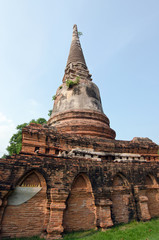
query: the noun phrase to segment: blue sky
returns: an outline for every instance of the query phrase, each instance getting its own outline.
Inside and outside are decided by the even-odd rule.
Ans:
[[[62,80],[71,42],[73,24],[78,24],[78,30],[82,32],[81,43],[87,65],[95,83],[96,83],[100,90],[103,107],[105,114],[109,117],[111,126],[117,133],[116,139],[125,140],[130,140],[134,137],[148,137],[159,145],[159,112],[158,108],[159,102],[159,0],[153,0],[86,0],[75,1],[69,0],[0,0],[0,84],[1,88],[0,101],[0,156],[4,153],[10,138],[15,131],[16,125],[41,117],[48,119],[48,110],[53,107],[52,97],[55,93]]]

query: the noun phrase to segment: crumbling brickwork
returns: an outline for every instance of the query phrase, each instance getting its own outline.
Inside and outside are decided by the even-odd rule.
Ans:
[[[0,159],[0,236],[4,238],[30,236],[38,235],[47,239],[56,239],[61,238],[63,232],[99,228],[105,229],[119,223],[126,223],[133,219],[146,221],[154,217],[159,216],[159,168],[158,145],[154,143],[148,138],[134,138],[130,141],[115,140],[115,131],[111,129],[109,120],[103,112],[99,91],[96,85],[91,82],[91,76],[86,65],[80,44],[76,24],[73,31],[73,39],[63,81],[63,85],[58,89],[52,114],[47,124],[43,125],[33,123],[23,129],[22,138],[22,149],[20,154],[11,156],[4,159]],[[79,85],[68,89],[66,84],[69,77],[73,82],[78,77]]]
[[[159,216],[158,210],[159,201],[158,197],[159,187],[157,182],[159,181],[159,165],[157,161],[149,162],[139,162],[141,161],[131,162],[127,161],[123,162],[118,162],[107,160],[98,161],[91,158],[86,158],[82,156],[69,157],[68,155],[64,157],[55,155],[49,156],[43,156],[36,154],[31,156],[25,153],[9,158],[1,162],[1,177],[3,173],[3,179],[1,182],[1,198],[2,202],[1,209],[1,233],[2,237],[9,236],[13,237],[18,236],[23,236],[40,235],[49,238],[59,238],[64,230],[66,231],[95,228],[95,226],[105,228],[109,227],[116,223],[125,222],[135,219],[147,220],[154,216]],[[8,193],[15,190],[18,185],[23,184],[23,179],[26,179],[26,183],[29,182],[29,185],[34,185],[34,179],[37,185],[37,178],[32,177],[32,184],[27,176],[34,171],[40,179],[40,185],[43,186],[40,192],[24,203],[18,206],[7,206]],[[146,178],[156,179],[154,185],[145,185]],[[10,211],[12,211],[12,217],[8,216]],[[22,224],[18,223],[22,220]],[[152,187],[152,193],[150,190]],[[17,209],[17,211],[12,210]]]
[[[68,198],[66,202],[66,208],[64,212],[63,224],[65,232],[66,231],[70,231],[85,230],[93,228],[97,227],[96,226],[96,211],[94,197],[91,185],[87,176],[83,174],[80,174],[74,181],[72,185],[72,188]]]

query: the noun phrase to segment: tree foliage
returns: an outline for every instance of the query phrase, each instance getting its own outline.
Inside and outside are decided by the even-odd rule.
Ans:
[[[13,134],[13,135],[10,140],[9,142],[9,146],[5,149],[8,151],[8,155],[17,154],[21,151],[22,145],[22,129],[31,123],[43,124],[47,122],[44,118],[41,118],[37,119],[38,120],[33,119],[28,123],[24,123],[20,125],[19,125],[16,127],[17,131],[17,133]],[[5,158],[6,157],[5,153],[2,158]]]

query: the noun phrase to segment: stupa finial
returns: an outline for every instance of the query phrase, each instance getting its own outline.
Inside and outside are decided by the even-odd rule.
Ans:
[[[71,63],[81,63],[85,65],[86,67],[86,64],[83,53],[79,39],[78,28],[77,30],[77,26],[76,23],[73,27],[73,29],[72,40],[69,54],[67,62],[67,66]]]

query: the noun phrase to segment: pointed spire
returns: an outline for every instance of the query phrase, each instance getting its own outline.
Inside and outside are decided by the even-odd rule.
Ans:
[[[74,24],[73,29],[72,41],[69,54],[67,62],[67,67],[68,65],[68,64],[73,63],[81,63],[85,65],[86,67],[86,64],[82,50],[80,43],[78,34],[77,25],[75,25]]]
[[[65,73],[63,78],[63,82],[64,82],[69,79],[71,80],[75,80],[78,75],[80,78],[81,79],[92,81],[91,76],[87,67],[86,64],[83,53],[80,43],[78,34],[77,25],[74,25],[73,28],[72,40],[69,54],[66,67],[65,69]]]

